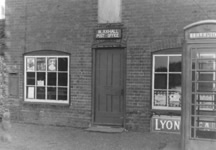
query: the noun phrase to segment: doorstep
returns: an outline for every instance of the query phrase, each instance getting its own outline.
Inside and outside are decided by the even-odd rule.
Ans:
[[[92,126],[84,130],[88,131],[97,132],[112,133],[121,133],[127,130],[123,129],[125,128],[117,127],[103,126]]]

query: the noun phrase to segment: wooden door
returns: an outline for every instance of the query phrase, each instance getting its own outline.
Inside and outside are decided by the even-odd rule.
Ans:
[[[124,101],[123,103],[124,89],[124,84],[123,63],[123,50],[113,49],[99,49],[101,50],[96,50],[96,65],[95,72],[96,70],[95,77],[95,109],[94,122],[97,124],[118,125],[122,125],[123,123],[123,109]]]

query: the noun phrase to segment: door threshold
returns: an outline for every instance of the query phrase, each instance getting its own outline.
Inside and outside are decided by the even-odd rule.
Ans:
[[[111,133],[121,133],[127,130],[121,127],[115,127],[107,126],[95,125],[93,126],[92,126],[86,129],[86,131],[98,132]]]

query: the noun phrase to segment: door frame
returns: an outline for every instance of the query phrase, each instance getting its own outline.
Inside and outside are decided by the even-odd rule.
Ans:
[[[126,112],[126,49],[121,47],[106,47],[104,48],[93,48],[92,51],[92,62],[93,60],[92,67],[92,90],[91,107],[91,125],[98,125],[95,122],[94,118],[95,116],[95,103],[96,99],[95,101],[96,96],[95,98],[96,86],[95,80],[96,74],[96,51],[100,50],[104,50],[104,49],[108,50],[109,49],[113,49],[122,50],[123,52],[123,82],[124,93],[123,96],[123,122],[122,127],[125,128]]]

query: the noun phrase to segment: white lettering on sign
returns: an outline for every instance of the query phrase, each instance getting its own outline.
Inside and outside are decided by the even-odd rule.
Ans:
[[[120,38],[121,36],[121,29],[100,29],[102,30],[97,30],[96,34],[96,38]]]
[[[190,39],[201,38],[216,38],[216,32],[204,32],[202,33],[190,33],[189,36]]]
[[[178,120],[178,118],[172,119],[166,118],[162,118],[158,117],[160,118],[152,118],[153,120],[153,130],[155,131],[159,131],[174,132],[180,132],[180,116]]]
[[[216,127],[216,123],[212,122],[199,122],[199,124],[200,130],[207,131],[215,131]]]

